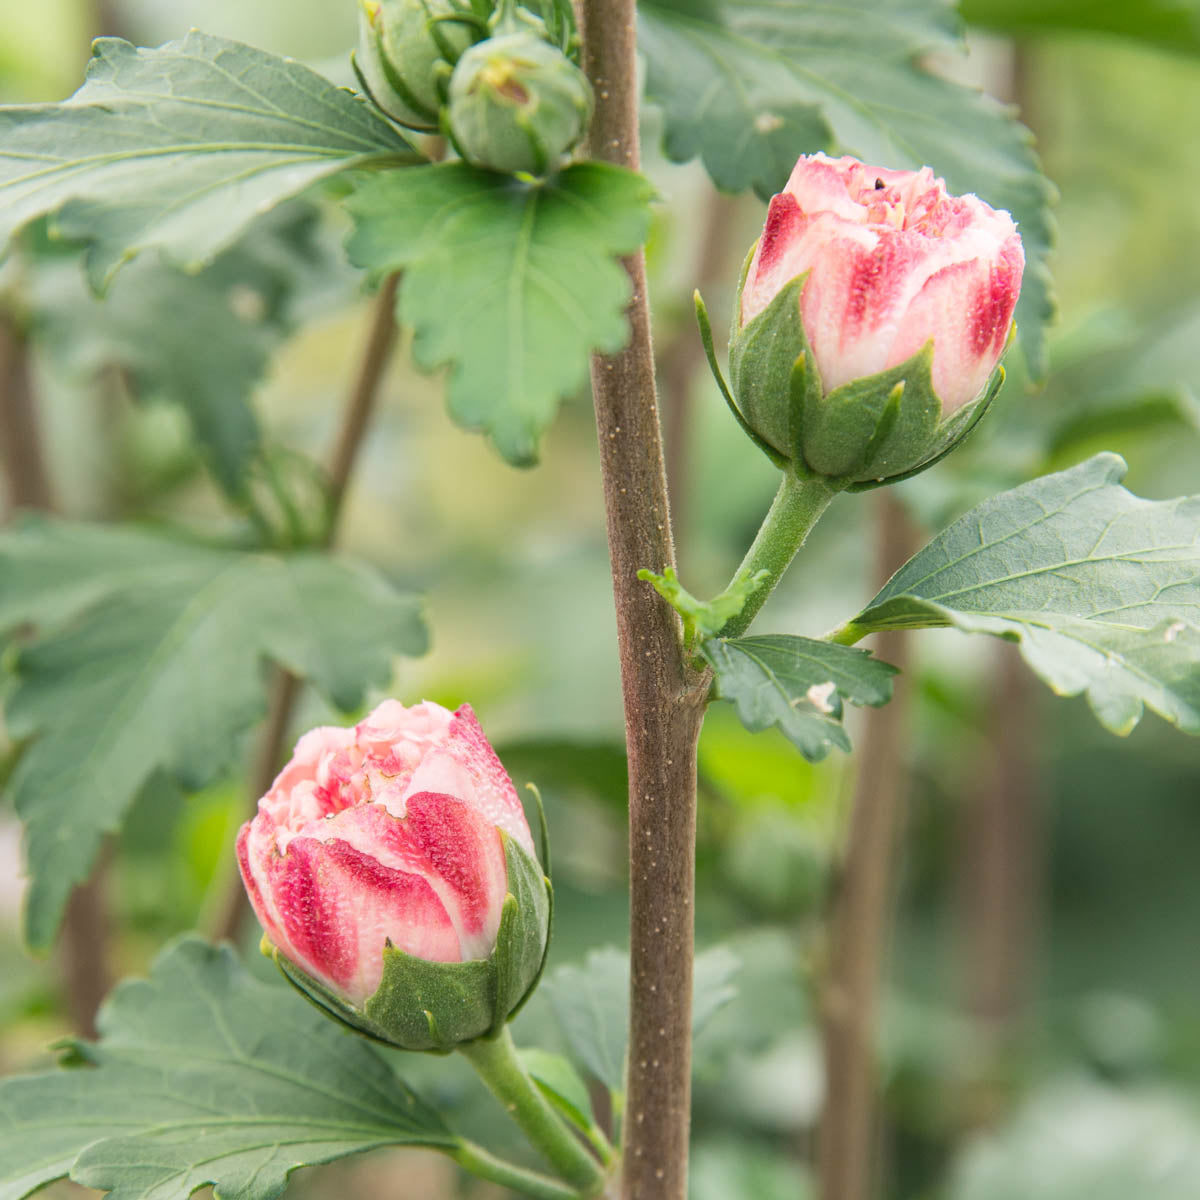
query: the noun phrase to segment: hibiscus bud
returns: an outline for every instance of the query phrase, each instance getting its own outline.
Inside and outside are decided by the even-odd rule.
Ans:
[[[529,994],[541,971],[549,935],[550,894],[517,793],[468,705],[453,713],[429,701],[409,708],[389,699],[353,728],[320,727],[306,734],[237,840],[239,867],[252,904],[265,931],[264,946],[295,985],[329,1014],[376,1038],[409,1050],[443,1050],[498,1030]]]
[[[359,49],[353,61],[364,89],[384,112],[401,124],[419,130],[431,131],[438,128],[443,84],[453,62],[474,40],[468,19],[451,0],[360,0]]]
[[[455,144],[465,159],[479,166],[505,172],[541,175],[556,166],[584,135],[592,112],[593,93],[585,74],[561,51],[530,30],[517,30],[479,42],[461,57],[451,77],[449,92],[449,125]]]
[[[894,171],[818,154],[799,160],[783,192],[772,198],[764,231],[751,256],[739,292],[730,351],[731,388],[747,425],[771,449],[802,468],[852,487],[871,486],[922,470],[958,443],[982,413],[1003,378],[996,366],[1008,342],[1024,264],[1021,241],[1009,213],[993,209],[974,196],[952,197],[931,170]]]

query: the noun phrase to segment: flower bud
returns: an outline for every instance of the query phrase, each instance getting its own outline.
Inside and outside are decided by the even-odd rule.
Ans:
[[[442,99],[441,80],[449,75],[450,65],[473,41],[472,31],[464,20],[446,19],[461,15],[451,0],[360,0],[359,49],[354,61],[364,87],[376,104],[397,122],[414,129],[430,131],[438,128]]]
[[[463,157],[478,166],[511,173],[545,174],[576,145],[586,131],[593,104],[592,88],[581,70],[563,53],[528,29],[504,33],[476,44],[461,57],[451,77],[449,92],[449,125],[455,142]]]
[[[730,349],[731,386],[745,422],[773,450],[802,468],[852,487],[871,486],[919,471],[951,449],[975,423],[1003,377],[996,367],[1009,339],[1024,263],[1022,244],[1011,217],[972,196],[952,197],[930,169],[894,171],[818,154],[800,158],[783,192],[772,198],[763,234],[753,250],[739,292]]]
[[[453,713],[429,701],[409,708],[389,699],[353,728],[320,727],[306,734],[237,840],[239,866],[251,903],[265,931],[264,951],[273,956],[291,982],[329,1014],[372,1037],[412,1050],[446,1050],[494,1031],[520,1006],[540,975],[549,935],[550,895],[517,794],[468,705]]]

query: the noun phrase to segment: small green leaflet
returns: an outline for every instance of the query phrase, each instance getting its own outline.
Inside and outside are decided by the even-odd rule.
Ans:
[[[625,1059],[628,1031],[630,965],[628,952],[609,947],[589,952],[583,964],[562,966],[547,974],[542,985],[572,1054],[579,1065],[616,1094],[623,1093]],[[733,982],[741,962],[726,946],[717,945],[697,955],[695,963],[692,1028],[695,1035],[737,994]]]
[[[7,1080],[0,1085],[0,1200],[20,1200],[45,1184],[68,1175],[82,1185],[110,1192],[111,1200],[178,1200],[211,1182],[223,1200],[271,1200],[282,1192],[291,1171],[390,1144],[450,1148],[456,1143],[437,1113],[418,1098],[365,1041],[342,1030],[287,989],[254,981],[226,948],[216,949],[191,936],[168,948],[155,963],[149,979],[123,982],[101,1010],[101,1042],[74,1044],[73,1069]]]
[[[590,352],[616,353],[629,339],[625,312],[631,284],[617,257],[634,252],[647,237],[652,188],[643,177],[615,166],[596,163],[576,164],[547,182],[529,183],[455,163],[391,172],[368,179],[347,204],[358,226],[348,245],[352,262],[379,272],[405,270],[398,307],[400,321],[414,329],[414,358],[425,371],[450,366],[449,406],[452,417],[466,428],[486,432],[507,461],[524,466],[536,461],[539,438],[553,418],[560,399],[585,383]]]
[[[1048,206],[1054,191],[1040,171],[1027,132],[996,102],[926,71],[920,63],[930,52],[959,53],[957,14],[942,0],[845,0],[833,6],[773,0],[643,0],[638,41],[647,61],[647,94],[665,113],[664,147],[669,158],[682,162],[699,155],[719,189],[737,192],[752,186],[763,198],[781,190],[799,154],[834,148],[893,169],[931,165],[954,193],[975,192],[995,207],[1007,209],[1019,224],[1028,260],[1017,318],[1022,340],[1037,375],[1044,372],[1042,327],[1052,309],[1046,260],[1052,232]]]
[[[1126,467],[1118,455],[1100,454],[1071,469],[1038,479],[984,502],[955,522],[898,571],[868,607],[837,634],[839,640],[853,640],[875,630],[947,625],[1017,640],[1028,664],[1054,691],[1065,696],[1085,693],[1100,722],[1115,733],[1126,734],[1139,722],[1145,704],[1187,732],[1200,735],[1200,496],[1157,502],[1138,498],[1119,485]]]
[[[842,724],[843,699],[857,705],[881,706],[890,700],[896,667],[876,659],[867,651],[793,635],[771,635],[733,639],[709,638],[701,644],[700,653],[713,670],[717,698],[734,702],[741,722],[754,733],[776,724],[809,761],[820,761],[833,746],[849,752],[851,744]]]
[[[175,403],[186,411],[195,436],[218,483],[232,497],[243,495],[247,468],[260,445],[260,430],[249,400],[274,351],[295,328],[302,306],[347,297],[358,274],[320,238],[320,211],[305,202],[293,200],[254,222],[240,239],[197,275],[184,273],[153,252],[140,257],[117,277],[102,300],[89,293],[74,255],[32,251],[25,266],[25,294],[35,342],[54,367],[68,377],[89,382],[105,369],[122,369],[137,400]]]
[[[415,160],[415,151],[366,102],[299,64],[232,41],[194,32],[156,49],[138,49],[113,37],[97,40],[84,86],[66,103],[0,108],[0,245],[31,220],[53,213],[55,233],[88,241],[87,270],[95,286],[102,287],[123,262],[145,248],[159,248],[180,265],[195,270],[232,242],[254,217],[327,175],[349,166]]]
[[[343,710],[356,707],[368,684],[384,685],[391,676],[393,655],[424,653],[427,639],[417,602],[365,567],[318,554],[279,556],[196,546],[140,530],[34,521],[0,537],[0,632],[34,624],[41,636],[16,656],[17,681],[5,709],[12,735],[30,739],[9,782],[9,791],[26,827],[26,860],[31,882],[26,908],[26,936],[35,949],[49,946],[72,887],[87,877],[105,832],[116,830],[139,791],[155,771],[165,771],[189,789],[204,786],[226,769],[239,750],[239,738],[265,711],[263,659],[272,659],[310,682]]]

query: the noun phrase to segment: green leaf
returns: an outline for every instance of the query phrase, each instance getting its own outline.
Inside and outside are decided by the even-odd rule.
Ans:
[[[229,766],[243,734],[265,711],[264,659],[272,659],[310,682],[344,710],[359,705],[366,685],[387,683],[393,655],[423,653],[427,640],[415,598],[397,592],[372,570],[322,555],[275,556],[188,545],[147,531],[35,521],[0,536],[0,630],[29,623],[47,631],[16,658],[17,683],[5,712],[14,736],[35,739],[22,755],[8,786],[26,826],[26,855],[31,881],[26,910],[26,936],[37,949],[49,945],[72,887],[87,877],[104,833],[117,829],[136,795],[153,772],[162,769],[188,788],[201,788]]]
[[[851,744],[842,724],[843,699],[857,705],[881,705],[890,701],[896,668],[872,657],[871,652],[798,636],[770,635],[733,639],[709,638],[701,644],[700,653],[713,669],[716,697],[733,702],[744,725],[756,733],[776,724],[809,761],[823,759],[833,745],[847,752]]]
[[[1145,704],[1188,733],[1200,733],[1200,496],[1157,502],[1140,499],[1119,486],[1126,466],[1118,456],[1103,453],[1071,469],[1037,479],[983,503],[956,521],[897,572],[868,607],[845,627],[847,640],[875,630],[946,626],[1018,640],[1027,663],[1054,691],[1065,696],[1085,693],[1100,722],[1115,733],[1126,734],[1139,722]]]
[[[591,1101],[586,1085],[569,1061],[560,1055],[535,1047],[527,1047],[518,1051],[521,1061],[542,1092],[559,1111],[577,1128],[585,1132],[595,1128]]]
[[[419,1099],[364,1040],[348,1035],[287,990],[256,982],[230,953],[189,937],[162,953],[148,979],[123,982],[106,1003],[100,1016],[101,1042],[74,1045],[75,1068],[0,1083],[0,1200],[19,1200],[44,1184],[67,1175],[85,1186],[109,1191],[113,1200],[177,1200],[210,1183],[224,1200],[270,1200],[281,1193],[292,1170],[387,1145],[453,1146],[455,1141],[436,1112]]]
[[[1096,439],[1161,429],[1173,437],[1184,431],[1200,435],[1200,357],[1195,350],[1200,333],[1200,306],[1192,305],[1150,322],[1133,322],[1115,334],[1108,331],[1103,347],[1089,348],[1062,373],[1053,403],[1039,406],[1048,425],[1046,437],[1048,454],[1063,454],[1079,443],[1095,445]]]
[[[629,999],[629,958],[627,953],[611,946],[589,952],[583,964],[561,966],[549,972],[543,980],[542,991],[547,996],[573,1056],[583,1068],[613,1092],[622,1092],[624,1087],[624,1067]]]
[[[300,305],[315,295],[346,294],[350,267],[318,240],[319,213],[313,206],[297,200],[254,222],[244,236],[199,274],[186,274],[155,253],[142,256],[119,275],[103,299],[94,298],[84,283],[75,255],[37,255],[30,260],[26,296],[34,336],[54,366],[67,376],[89,381],[107,368],[123,370],[138,401],[178,403],[184,410],[219,484],[233,497],[243,493],[247,468],[260,445],[260,431],[249,397],[266,370],[271,354],[296,327]]]
[[[1143,0],[1135,6],[1120,0],[964,0],[960,9],[966,21],[1007,34],[1029,35],[1071,33],[1105,33],[1160,46],[1175,52],[1200,52],[1200,4],[1195,0]]]
[[[628,1024],[630,971],[629,954],[611,946],[590,952],[582,965],[565,965],[548,973],[542,985],[571,1052],[580,1065],[615,1094],[623,1093]],[[737,994],[732,982],[741,962],[726,946],[715,946],[695,956],[692,1034],[699,1032],[709,1020]]]
[[[54,213],[54,229],[63,236],[88,240],[87,271],[97,287],[106,283],[122,262],[146,248],[160,248],[181,265],[193,270],[209,260],[259,214],[324,177],[349,166],[413,160],[413,151],[399,134],[359,98],[299,64],[232,41],[193,32],[158,49],[139,50],[116,38],[98,39],[84,85],[67,103],[0,108],[0,244],[36,217]]]
[[[1147,1200],[1193,1200],[1200,1171],[1200,1116],[1192,1094],[1181,1089],[1133,1083],[1122,1087],[1085,1081],[1081,1078],[1059,1078],[1040,1088],[1006,1125],[989,1134],[971,1139],[953,1168],[944,1194],[948,1200],[1117,1200],[1138,1197]]]
[[[650,0],[641,4],[640,45],[647,61],[647,94],[664,109],[664,148],[669,158],[682,162],[699,155],[719,189],[737,192],[752,186],[763,198],[781,190],[799,154],[833,148],[891,168],[933,167],[955,193],[976,193],[995,207],[1008,209],[1020,226],[1028,262],[1017,318],[1023,343],[1038,375],[1044,372],[1042,326],[1052,310],[1045,261],[1053,233],[1048,205],[1054,190],[1040,172],[1027,131],[997,102],[931,73],[922,64],[931,52],[958,52],[958,22],[952,8],[940,0],[848,0],[836,5],[791,4],[770,0],[728,0],[724,3],[680,0]]]
[[[347,203],[357,225],[348,247],[353,262],[376,271],[405,270],[398,306],[399,319],[414,330],[414,357],[423,370],[451,367],[448,398],[451,415],[464,427],[487,433],[508,462],[526,466],[536,460],[538,443],[562,399],[585,383],[590,351],[617,352],[629,338],[625,314],[631,284],[617,257],[635,251],[647,236],[652,188],[643,177],[617,167],[595,163],[575,164],[547,182],[529,183],[455,163],[388,173],[368,180]]]

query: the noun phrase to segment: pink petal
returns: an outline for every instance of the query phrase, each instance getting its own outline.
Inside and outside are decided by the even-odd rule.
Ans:
[[[461,796],[488,822],[516,839],[530,855],[534,855],[534,844],[522,805],[511,780],[487,739],[470,705],[464,704],[456,712],[450,727],[449,749],[466,768],[474,785],[474,797]]]
[[[849,185],[855,180],[855,169],[862,170],[862,165],[852,158],[830,159],[822,153],[799,159],[782,193],[792,196],[802,212],[808,214],[826,211],[850,220],[859,220],[861,209]]]
[[[928,280],[909,307],[889,353],[887,366],[897,365],[921,349],[931,337],[934,343],[933,386],[942,403],[946,416],[979,395],[1004,351],[1019,290],[1022,265],[1019,242],[1014,243],[1016,254],[1007,246],[997,267],[982,259],[948,265]]]
[[[923,282],[925,269],[920,238],[897,231],[855,227],[852,233],[847,229],[829,230],[814,258],[811,273],[801,299],[801,315],[826,391],[883,369],[894,331],[912,291]]]
[[[405,827],[415,846],[422,847],[443,886],[435,885],[459,933],[464,958],[488,956],[494,946],[507,889],[507,866],[500,832],[468,806],[448,796],[420,792],[409,799]]]
[[[422,877],[435,892],[450,918],[460,940],[460,958],[486,957],[492,951],[507,889],[507,869],[499,831],[464,802],[453,797],[431,793],[419,793],[408,800],[405,819],[397,819],[379,804],[363,805],[339,814],[312,831],[322,841],[340,841],[379,862],[383,867]]]
[[[318,842],[309,838],[295,838],[273,870],[273,890],[282,920],[284,940],[278,947],[285,955],[318,978],[326,981],[357,1007],[377,990],[383,971],[382,953],[388,939],[401,950],[430,961],[453,962],[461,958],[459,940],[449,916],[430,884],[421,876],[390,868],[343,841]]]
[[[746,324],[765,309],[777,293],[792,279],[803,273],[808,264],[799,251],[808,220],[793,197],[784,192],[771,198],[765,227],[747,275],[741,298],[741,323]]]

